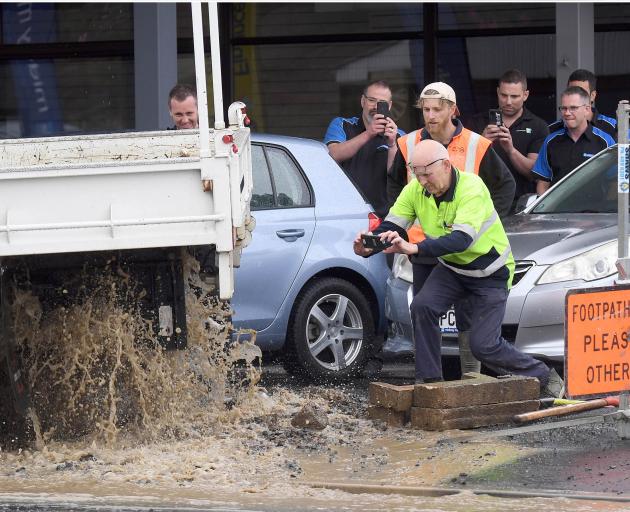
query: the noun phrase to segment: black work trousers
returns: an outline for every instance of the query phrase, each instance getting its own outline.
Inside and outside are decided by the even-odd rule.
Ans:
[[[470,328],[472,311],[472,307],[470,303],[469,297],[461,297],[454,305],[454,310],[457,328],[459,332],[468,331]],[[435,260],[435,263],[420,264],[414,263],[412,264],[413,274],[413,290],[414,296],[419,292],[432,270],[437,264],[437,259],[431,258]]]
[[[432,267],[424,265],[424,269],[414,270],[414,297],[410,306],[415,346],[415,365],[416,379],[442,379],[441,354],[441,335],[439,327],[439,317],[447,311],[452,304],[456,304],[462,299],[467,299],[470,310],[470,347],[474,357],[499,374],[510,374],[537,377],[543,387],[547,383],[549,376],[549,368],[543,363],[517,349],[501,336],[501,326],[504,315],[508,292],[506,288],[488,287],[484,278],[474,279],[462,279],[461,276],[439,263]],[[420,281],[424,275],[424,282],[416,282],[416,276]]]

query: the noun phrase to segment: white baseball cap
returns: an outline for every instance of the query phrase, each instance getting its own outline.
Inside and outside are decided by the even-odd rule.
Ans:
[[[456,97],[455,92],[451,86],[443,82],[434,82],[425,86],[420,95],[419,100],[426,99],[438,99],[447,100],[456,105]],[[459,115],[459,110],[456,108],[456,114]],[[420,107],[419,103],[417,106]]]

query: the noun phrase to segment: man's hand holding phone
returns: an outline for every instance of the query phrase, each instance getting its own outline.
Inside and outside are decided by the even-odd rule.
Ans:
[[[411,254],[416,254],[418,250],[416,245],[406,241],[395,231],[388,231],[375,235],[370,233],[362,232],[358,233],[354,241],[353,247],[355,254],[362,256],[370,256],[373,252],[382,250],[386,254],[394,253]]]
[[[387,240],[383,240],[379,235],[366,234],[362,234],[361,237],[362,243],[364,247],[369,249],[376,250],[383,250],[388,248],[392,246],[392,243]]]
[[[385,137],[387,126],[390,119],[388,119],[389,113],[389,107],[387,101],[378,101],[376,107],[376,111],[373,115],[369,124],[366,128],[370,133],[370,137],[378,136]]]
[[[389,103],[383,100],[377,102],[377,107],[375,117],[377,121],[385,120],[385,123],[381,125],[382,129],[381,136],[387,140],[387,145],[391,148],[395,146],[397,131],[397,126],[391,118],[391,113],[389,107]]]
[[[489,123],[484,130],[482,134],[485,137],[494,142],[495,140],[499,139],[500,135],[502,132],[502,127],[504,127],[503,119],[501,110],[497,109],[490,109],[488,112]]]
[[[356,236],[353,245],[354,253],[360,256],[368,256],[377,251],[383,250],[388,247],[391,247],[391,243],[387,241],[382,241],[381,236],[385,234],[374,235],[370,232],[361,231]]]
[[[384,101],[378,101],[377,104],[376,114],[379,114],[383,116],[383,118],[387,119],[387,118],[391,117],[389,106],[388,102]]]

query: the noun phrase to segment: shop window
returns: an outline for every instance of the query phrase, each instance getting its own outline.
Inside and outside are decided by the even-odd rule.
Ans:
[[[498,30],[502,29],[555,27],[555,3],[526,3],[522,2],[517,4],[511,3],[438,3],[438,10],[439,30]]]
[[[459,108],[465,122],[477,112],[483,111],[497,106],[496,88],[499,77],[508,69],[517,68],[524,72],[528,79],[528,87],[530,94],[525,106],[534,113],[549,122],[556,120],[555,95],[555,71],[554,52],[549,52],[549,48],[555,48],[555,36],[550,34],[537,34],[535,35],[522,35],[479,37],[462,37],[442,38],[438,39],[438,57],[439,79],[450,84],[456,92]]]
[[[392,88],[394,104],[392,108],[393,116],[401,128],[407,131],[417,127],[417,111],[413,107],[422,79],[422,43],[405,40],[355,43],[234,46],[234,54],[240,55],[241,67],[234,74],[235,99],[243,100],[247,105],[254,129],[261,132],[293,135],[317,139],[322,139],[331,120],[336,116],[349,117],[361,115],[360,98],[366,84],[374,80],[386,80]]]

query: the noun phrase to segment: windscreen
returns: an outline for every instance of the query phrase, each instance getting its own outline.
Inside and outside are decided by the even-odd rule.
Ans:
[[[583,167],[570,175],[563,181],[552,187],[547,195],[530,213],[560,214],[565,213],[616,213],[618,197],[617,190],[617,147],[615,146],[589,160]]]

